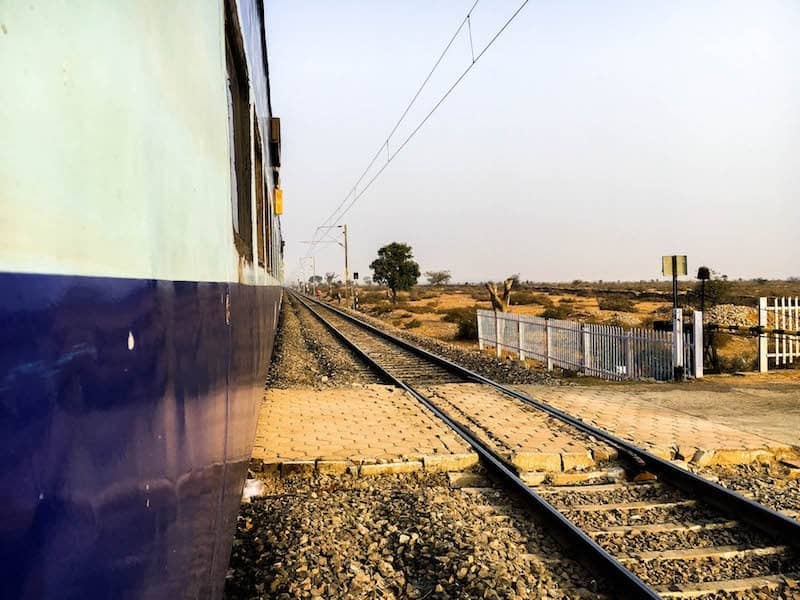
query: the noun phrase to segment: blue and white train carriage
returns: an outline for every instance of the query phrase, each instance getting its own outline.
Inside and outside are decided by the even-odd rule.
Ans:
[[[270,106],[263,0],[140,0],[63,2],[28,0],[0,3],[0,459],[0,598],[214,598],[221,593],[280,303],[282,252],[278,179],[280,132]]]

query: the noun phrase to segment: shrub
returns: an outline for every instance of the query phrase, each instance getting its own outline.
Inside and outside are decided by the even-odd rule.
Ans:
[[[420,320],[415,318],[405,324],[404,327],[406,329],[411,329],[420,327],[423,324]]]
[[[413,301],[429,299],[437,297],[437,292],[430,290],[421,290],[416,288],[409,292],[408,299],[409,300]]]
[[[407,312],[415,314],[424,314],[429,313],[434,311],[431,307],[427,306],[411,305],[410,304],[403,307]]]
[[[724,275],[720,278],[709,279],[705,283],[705,306],[710,307],[730,302],[733,290],[733,284]],[[702,293],[703,282],[697,281],[695,288],[695,292],[699,297]]]
[[[598,305],[601,310],[628,312],[635,312],[635,304],[631,299],[624,297],[606,297],[604,298],[598,298]]]
[[[374,291],[376,292],[359,292],[359,302],[362,304],[370,303],[371,304],[378,303],[382,301],[386,300],[387,296],[385,292]]]
[[[377,304],[371,308],[370,313],[377,316],[385,315],[393,311],[393,307],[388,303],[380,303],[382,304]]]
[[[441,311],[443,321],[457,324],[458,328],[456,338],[464,340],[478,340],[477,321],[477,310],[474,305],[473,307],[468,307],[452,308]]]
[[[571,314],[572,310],[570,306],[559,304],[559,305],[548,308],[539,316],[551,319],[559,319],[561,320],[568,319]]]
[[[546,307],[550,307],[554,306],[554,303],[550,297],[544,294],[535,293],[528,291],[519,291],[521,292],[512,293],[511,300],[511,305],[522,305],[537,304]]]
[[[473,309],[465,307],[457,307],[453,308],[443,309],[437,311],[437,313],[443,315],[441,320],[445,322],[456,323],[465,316],[465,314]]]

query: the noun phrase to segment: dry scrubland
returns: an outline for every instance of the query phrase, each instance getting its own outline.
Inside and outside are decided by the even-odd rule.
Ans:
[[[672,306],[670,282],[592,283],[576,281],[568,284],[535,283],[523,284],[512,292],[510,310],[515,313],[631,327],[652,327],[654,321],[670,319]],[[377,317],[399,328],[430,337],[471,347],[476,345],[475,312],[478,308],[491,309],[488,292],[480,285],[455,285],[435,287],[421,285],[408,292],[399,292],[397,304],[390,303],[387,290],[376,286],[362,287],[359,294],[362,311]],[[762,295],[800,296],[800,281],[726,281],[713,290],[716,297],[707,298],[705,320],[723,325],[751,326],[756,324],[758,299]],[[746,371],[756,369],[757,355],[755,339],[747,336],[715,333],[720,371]],[[699,298],[693,282],[682,282],[679,289],[680,303],[685,308],[699,306]]]

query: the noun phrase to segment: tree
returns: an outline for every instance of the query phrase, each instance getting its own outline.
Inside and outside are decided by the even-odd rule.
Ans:
[[[451,275],[449,270],[443,270],[439,271],[428,271],[424,273],[427,279],[429,284],[433,286],[442,285],[447,285],[451,279]]]
[[[328,295],[332,295],[332,287],[334,280],[336,277],[336,273],[334,272],[326,272],[325,276],[325,280],[328,286]]]
[[[308,282],[312,284],[320,284],[323,280],[322,276],[318,275],[313,275],[309,277]]]
[[[373,280],[377,283],[385,285],[390,289],[392,302],[396,303],[397,291],[407,290],[417,283],[417,279],[420,275],[419,265],[414,261],[411,246],[404,243],[393,242],[379,249],[377,259],[370,264],[370,268],[373,272]]]
[[[733,288],[733,283],[729,281],[727,275],[718,273],[705,267],[701,267],[698,271],[698,281],[695,287],[695,293],[704,299],[704,305],[711,307],[728,302],[730,301]],[[705,270],[701,274],[701,268]]]
[[[362,280],[364,285],[369,286],[372,284],[372,278],[369,276],[365,276]]]
[[[498,285],[492,282],[489,282],[484,284],[490,295],[490,299],[494,311],[507,312],[510,300],[511,290],[514,284],[514,278],[508,278],[504,281],[502,290],[499,290]]]

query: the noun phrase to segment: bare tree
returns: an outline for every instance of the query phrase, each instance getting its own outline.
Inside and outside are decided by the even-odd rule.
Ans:
[[[326,272],[325,277],[325,281],[327,282],[328,288],[328,294],[331,295],[332,291],[332,285],[336,277],[336,273],[334,272]]]
[[[502,291],[499,289],[497,284],[490,282],[484,284],[490,295],[490,300],[494,311],[507,312],[510,300],[511,292],[514,282],[514,278],[507,278],[503,283]]]
[[[425,276],[427,279],[429,284],[433,286],[442,285],[447,285],[451,279],[451,275],[449,270],[443,270],[439,271],[429,271],[425,272]]]

